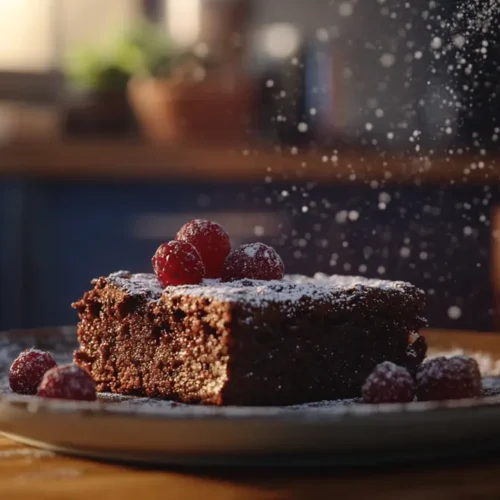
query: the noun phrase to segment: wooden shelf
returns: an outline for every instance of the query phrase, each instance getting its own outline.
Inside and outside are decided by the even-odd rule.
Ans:
[[[337,160],[318,151],[297,152],[285,147],[280,151],[270,148],[262,147],[207,145],[164,147],[149,145],[133,140],[129,142],[83,141],[17,141],[0,146],[0,175],[32,176],[54,178],[118,180],[122,181],[181,180],[226,182],[235,181],[264,181],[267,176],[272,180],[316,181],[324,184],[331,183],[357,184],[376,181],[388,184],[431,183],[497,183],[500,178],[500,167],[498,158],[474,158],[465,156],[433,159],[430,163],[402,155],[384,156],[366,152],[348,152],[340,154]]]

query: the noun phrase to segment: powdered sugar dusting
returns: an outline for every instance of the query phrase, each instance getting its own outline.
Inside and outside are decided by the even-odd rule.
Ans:
[[[208,232],[208,231],[217,233],[218,236],[222,237],[226,237],[227,233],[223,227],[218,223],[206,220],[200,219],[194,219],[183,226],[179,231],[177,235],[177,239],[181,239],[188,238],[188,240],[197,236],[201,232]]]
[[[152,259],[152,265],[160,283],[164,286],[170,285],[189,284],[199,283],[206,274],[205,267],[197,249],[189,242],[173,240],[158,247]]]
[[[46,352],[39,349],[32,348],[28,350],[30,351],[29,352],[37,354],[44,355],[45,353]]]
[[[470,354],[478,363],[480,371],[483,376],[500,376],[500,360],[494,358],[488,353],[478,351]],[[450,351],[441,351],[431,350],[429,351],[427,361],[438,357],[451,357],[468,355],[467,354],[463,349],[456,348]]]
[[[165,293],[172,297],[188,296],[211,299],[222,302],[231,302],[244,303],[253,306],[263,306],[268,303],[285,302],[297,302],[306,297],[312,299],[325,301],[331,298],[331,294],[328,288],[310,283],[298,284],[289,281],[273,280],[269,281],[251,280],[242,280],[226,283],[221,283],[217,280],[206,280],[199,286],[166,287]]]
[[[10,369],[9,379],[12,389],[21,394],[34,394],[43,376],[47,371],[56,366],[56,362],[49,353],[36,349],[29,349],[20,354],[13,363]]]
[[[285,268],[281,258],[274,248],[268,246],[260,242],[244,245],[232,251],[225,260],[222,270],[221,279],[225,282],[237,281],[243,279],[268,280],[281,280],[285,273]]]
[[[133,274],[128,271],[117,271],[117,272],[110,274],[107,279],[119,288],[127,291],[130,295],[137,296],[137,295],[144,296],[152,300],[158,300],[163,292],[163,288],[155,274],[149,273],[141,273]]]
[[[388,291],[397,291],[412,289],[417,290],[414,286],[409,283],[401,281],[393,281],[377,279],[373,279],[357,276],[349,276],[329,275],[322,273],[317,273],[311,278],[298,275],[288,277],[297,283],[308,282],[316,282],[331,286],[332,288],[339,289],[349,289],[361,286],[369,288],[375,288]]]
[[[73,363],[69,363],[49,370],[44,376],[38,390],[38,394],[45,397],[66,399],[69,400],[78,400],[91,401],[96,399],[96,389],[95,384],[88,372]]]
[[[8,377],[10,368],[14,360],[18,357],[20,353],[28,349],[33,349],[40,352],[49,352],[57,363],[66,363],[71,362],[72,354],[73,350],[77,347],[77,342],[74,328],[59,328],[57,329],[45,329],[0,333],[0,394],[3,392],[10,392]]]
[[[404,303],[413,303],[423,300],[424,293],[409,283],[396,281],[374,280],[361,277],[317,274],[313,277],[290,275],[281,280],[264,281],[247,279],[224,283],[217,280],[204,280],[200,285],[185,285],[162,288],[154,274],[132,274],[123,270],[110,275],[107,279],[115,285],[125,290],[132,295],[140,295],[156,301],[164,294],[173,297],[189,296],[223,302],[242,303],[254,307],[262,307],[270,303],[296,303],[305,299],[316,301],[336,303],[345,307],[368,297],[373,297],[376,292],[381,302],[385,296],[393,301],[396,296]]]
[[[244,254],[250,258],[254,258],[261,247],[260,244],[254,243],[252,244],[244,245],[244,247],[242,247]]]
[[[434,357],[425,361],[424,364],[426,368],[426,374],[436,378],[441,377],[444,371],[451,376],[459,376],[464,370],[468,371],[472,368],[476,373],[480,370],[475,359],[464,354],[452,356]],[[445,360],[445,364],[441,363]]]

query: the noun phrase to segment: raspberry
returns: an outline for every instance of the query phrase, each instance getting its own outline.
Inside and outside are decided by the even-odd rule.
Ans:
[[[57,365],[53,357],[48,353],[34,349],[30,349],[23,352],[18,356],[11,366],[9,376],[9,383],[12,390],[19,394],[34,395],[45,373],[49,370]]]
[[[198,252],[202,260],[206,270],[205,277],[210,278],[220,278],[224,262],[231,250],[230,240],[229,236],[222,226],[216,223],[204,220],[196,219],[184,225],[177,234],[176,240],[186,242],[192,244]]]
[[[383,403],[402,403],[414,401],[414,382],[412,377],[406,369],[391,362],[383,362],[375,367],[372,373],[370,374],[362,388],[363,402],[368,403],[376,404]]]
[[[160,245],[152,259],[152,264],[156,274],[160,282],[163,287],[180,285],[197,284],[201,282],[205,274],[205,269],[199,253],[192,244],[181,241],[172,241]]]
[[[481,374],[477,363],[474,359],[467,356],[456,356],[451,358],[439,357],[430,360],[422,365],[417,374],[417,399],[421,401],[435,401],[451,399],[473,398],[481,396]]]
[[[241,246],[241,247],[232,251],[227,258],[222,269],[222,281],[228,282],[243,279],[266,280],[279,280],[283,278],[284,274],[284,266],[280,257],[274,249],[262,243],[254,243]]]
[[[95,401],[97,396],[95,383],[88,372],[79,366],[71,364],[53,368],[46,372],[38,388],[37,395],[41,397],[71,400],[90,401]]]

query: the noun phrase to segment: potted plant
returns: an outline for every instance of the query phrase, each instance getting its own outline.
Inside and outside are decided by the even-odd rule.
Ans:
[[[133,72],[130,62],[123,58],[123,54],[119,51],[110,52],[100,51],[96,48],[86,48],[72,51],[65,68],[66,90],[63,101],[63,118],[64,128],[67,133],[73,135],[97,136],[108,135],[120,135],[129,133],[133,128],[133,118],[127,98],[127,84]]]
[[[253,107],[253,98],[252,85],[237,72],[224,71],[221,64],[206,55],[201,55],[192,50],[180,50],[171,45],[161,34],[152,30],[130,38],[130,47],[134,47],[138,56],[133,78],[128,83],[128,93],[131,106],[145,136],[151,141],[163,143],[205,141],[238,141],[246,138]]]

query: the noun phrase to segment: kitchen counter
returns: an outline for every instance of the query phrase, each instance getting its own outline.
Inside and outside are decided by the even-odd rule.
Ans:
[[[500,173],[500,163],[496,158],[460,156],[434,159],[430,162],[399,155],[379,155],[373,152],[350,151],[334,156],[318,151],[301,151],[288,147],[277,148],[262,146],[258,147],[214,145],[154,146],[146,144],[135,139],[116,141],[55,139],[51,141],[45,140],[13,141],[0,147],[0,175],[72,179],[135,181],[167,180],[230,181],[264,181],[268,176],[270,181],[292,180],[303,181],[315,181],[325,184],[357,184],[376,181],[392,184],[460,184],[497,183]]]

